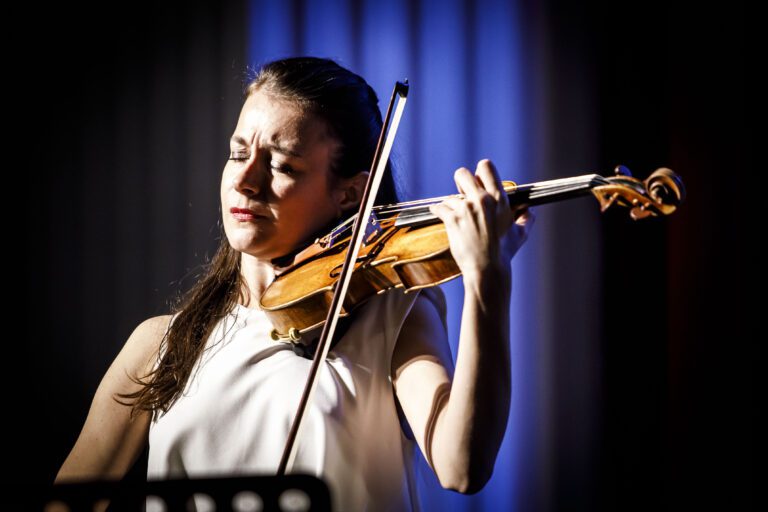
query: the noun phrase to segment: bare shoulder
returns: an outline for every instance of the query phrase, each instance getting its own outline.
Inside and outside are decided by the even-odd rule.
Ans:
[[[117,359],[121,361],[123,368],[139,373],[145,374],[150,371],[159,351],[160,344],[168,331],[173,317],[172,315],[160,315],[146,319],[137,325],[127,340]]]
[[[96,394],[97,399],[111,397],[117,393],[131,393],[141,389],[134,379],[143,378],[150,374],[156,363],[161,343],[170,325],[172,315],[161,315],[146,319],[136,326],[119,352],[102,379]]]
[[[136,379],[145,377],[152,371],[162,341],[172,320],[172,315],[162,315],[146,319],[137,325],[112,363],[102,379],[94,396],[86,421],[75,445],[59,471],[56,482],[62,481],[106,478],[119,480],[132,465],[146,443],[150,421],[150,413],[142,409],[136,417],[131,416],[132,407],[122,401],[122,396],[133,394],[140,390],[142,386]]]
[[[151,343],[155,341],[160,341],[156,338],[162,339],[169,327],[173,315],[161,315],[152,317],[146,319],[137,325],[130,337],[129,340],[134,339],[139,343]]]

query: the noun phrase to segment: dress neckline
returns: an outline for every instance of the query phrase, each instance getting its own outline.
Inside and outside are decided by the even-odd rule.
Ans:
[[[239,303],[235,303],[230,313],[237,313],[249,315],[259,313],[263,314],[263,311],[259,309],[247,307]]]

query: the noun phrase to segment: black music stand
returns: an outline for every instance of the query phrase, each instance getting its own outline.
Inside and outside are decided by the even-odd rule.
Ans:
[[[201,506],[199,512],[249,512],[272,511],[331,511],[330,493],[327,485],[315,476],[292,474],[284,476],[245,476],[235,477],[157,480],[138,483],[115,481],[99,481],[57,484],[28,495],[29,510],[43,511],[51,503],[58,501],[66,505],[69,512],[92,511],[94,504],[104,499],[110,500],[108,511],[132,512],[143,511],[148,498],[153,501],[157,509],[167,512],[185,512],[199,510],[189,504],[194,497]]]

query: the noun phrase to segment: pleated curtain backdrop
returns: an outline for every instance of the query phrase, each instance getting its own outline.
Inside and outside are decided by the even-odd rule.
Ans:
[[[218,245],[219,181],[241,105],[246,71],[275,58],[307,54],[333,58],[368,79],[385,105],[395,81],[409,78],[412,90],[393,152],[403,198],[416,199],[453,193],[453,170],[490,157],[505,179],[528,182],[592,173],[609,174],[615,164],[626,164],[641,178],[662,165],[680,171],[690,191],[688,200],[671,218],[634,223],[620,210],[601,215],[594,200],[584,199],[538,207],[531,237],[513,261],[513,292],[510,312],[513,391],[507,433],[490,483],[471,497],[442,490],[422,459],[419,482],[424,510],[654,510],[720,502],[735,510],[748,500],[753,365],[747,320],[760,317],[746,289],[758,282],[747,262],[763,253],[745,247],[761,233],[749,225],[759,201],[741,200],[760,186],[743,186],[752,167],[747,150],[744,2],[689,8],[660,0],[634,4],[546,0],[240,1],[178,1],[80,6],[65,4],[17,6],[31,12],[9,18],[25,37],[8,48],[22,65],[7,80],[24,91],[6,97],[8,107],[24,114],[5,123],[20,140],[8,149],[4,207],[22,202],[6,215],[7,244],[12,261],[6,291],[24,290],[22,300],[10,300],[9,326],[22,325],[21,335],[9,334],[6,385],[10,482],[50,483],[78,436],[99,381],[135,327],[146,318],[168,312],[168,301],[188,287]],[[461,309],[461,279],[444,285],[449,302],[449,331],[455,355]],[[136,462],[127,479],[145,478],[146,458]]]
[[[248,62],[254,67],[274,59],[298,55],[330,57],[364,77],[377,92],[383,111],[396,81],[408,78],[412,89],[393,152],[403,199],[418,199],[456,193],[453,172],[462,165],[473,170],[481,158],[491,158],[504,178],[520,183],[582,174],[596,167],[590,131],[589,89],[572,75],[569,95],[559,114],[576,128],[552,152],[547,98],[542,87],[550,70],[545,49],[535,46],[546,30],[536,6],[507,1],[415,1],[371,2],[304,0],[288,2],[253,0],[248,4]],[[479,494],[469,497],[442,489],[422,457],[420,461],[420,494],[425,510],[547,510],[553,485],[550,461],[553,390],[549,387],[552,339],[567,332],[570,350],[584,350],[585,357],[599,345],[599,314],[591,306],[599,303],[599,257],[598,215],[593,204],[557,205],[542,213],[528,243],[513,261],[513,298],[511,306],[513,397],[507,433],[491,480]],[[571,376],[579,385],[577,395],[568,398],[579,405],[578,431],[570,433],[584,449],[579,475],[591,474],[597,382],[582,377],[593,369],[582,365],[570,369]],[[463,290],[459,279],[443,286],[449,302],[449,332],[454,358],[457,350]],[[576,239],[585,247],[583,261],[571,263],[577,270],[555,265],[553,252]],[[580,291],[567,298],[555,297],[554,279]],[[558,306],[569,313],[561,315],[557,327],[550,321]],[[589,477],[583,476],[578,483],[589,494]],[[557,228],[555,222],[568,220],[569,229]],[[579,66],[576,48],[570,65]],[[578,48],[578,37],[571,42]]]

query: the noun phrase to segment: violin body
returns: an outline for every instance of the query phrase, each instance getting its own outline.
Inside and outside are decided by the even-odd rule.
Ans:
[[[347,316],[349,312],[372,296],[394,288],[401,288],[407,292],[439,284],[458,277],[461,273],[450,253],[448,239],[444,226],[438,223],[423,226],[400,228],[391,221],[384,221],[375,231],[370,241],[361,248],[343,306],[341,316]],[[261,298],[260,305],[267,315],[278,333],[289,333],[293,327],[303,333],[322,325],[333,296],[335,283],[344,260],[347,239],[291,267],[277,277]]]
[[[437,285],[458,277],[461,273],[451,254],[445,226],[429,211],[429,205],[443,199],[437,198],[377,208],[368,221],[363,245],[360,249],[340,316],[348,316],[351,311],[371,297],[393,288],[400,288],[407,292]],[[277,340],[297,342],[304,333],[321,326],[325,321],[350,240],[349,231],[350,219],[297,254],[292,264],[280,272],[261,298],[260,305],[274,327],[272,337]],[[616,176],[608,178],[593,174],[519,186],[511,181],[502,182],[512,206],[533,206],[593,194],[600,203],[603,212],[614,204],[630,208],[633,220],[671,214],[686,196],[681,178],[667,168],[658,169],[645,182],[632,177],[628,169],[619,165],[615,170]]]

